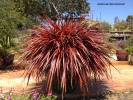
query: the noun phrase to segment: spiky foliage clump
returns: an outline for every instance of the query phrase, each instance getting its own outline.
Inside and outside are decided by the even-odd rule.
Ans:
[[[51,20],[51,19],[47,18],[46,20],[47,22],[46,26],[45,26],[41,29],[36,29],[31,35],[28,39],[27,43],[27,47],[25,48],[20,62],[24,64],[26,64],[26,75],[29,79],[32,75],[33,76],[37,79],[44,76],[45,74],[47,77],[47,89],[49,92],[52,88],[52,84],[54,80],[58,80],[59,86],[63,93],[67,92],[66,91],[68,80],[71,85],[73,85],[73,81],[74,82],[80,85],[80,89],[85,93],[89,92],[88,91],[88,79],[94,79],[92,78],[98,79],[102,76],[109,76],[108,71],[108,66],[111,65],[109,58],[105,49],[100,42],[101,40],[101,36],[93,30],[95,26],[87,27],[89,26],[83,25],[83,24],[81,20],[73,22],[74,21],[69,20],[65,22],[60,20],[56,23]]]

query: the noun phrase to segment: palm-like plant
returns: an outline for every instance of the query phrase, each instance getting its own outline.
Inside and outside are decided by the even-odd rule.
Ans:
[[[92,79],[93,78],[98,79],[102,76],[109,76],[108,72],[108,68],[111,63],[105,49],[100,42],[101,40],[101,36],[97,33],[96,33],[92,30],[96,26],[92,26],[88,27],[87,25],[83,25],[82,21],[80,20],[74,22],[70,20],[66,21],[67,22],[61,21],[61,20],[56,23],[51,20],[51,19],[47,18],[46,20],[47,22],[46,26],[45,26],[41,29],[36,29],[31,35],[28,39],[27,43],[28,43],[21,58],[20,63],[25,64],[26,66],[26,75],[29,79],[32,75],[33,76],[37,79],[44,76],[45,74],[47,77],[47,88],[49,92],[52,88],[52,84],[54,80],[57,80],[60,88],[62,91],[62,93],[65,93],[66,91],[68,80],[72,86],[75,81],[75,83],[80,84],[80,89],[85,93],[89,92],[88,91],[88,79]]]

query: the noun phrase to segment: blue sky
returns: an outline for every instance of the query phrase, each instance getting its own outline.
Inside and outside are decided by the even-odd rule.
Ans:
[[[99,20],[101,19],[101,21],[106,21],[110,23],[110,24],[114,24],[114,19],[117,15],[120,21],[121,20],[124,19],[125,21],[128,15],[133,15],[133,0],[88,0],[89,4],[90,2],[91,11],[90,9],[90,13],[89,15],[91,19],[93,15],[93,19],[97,19]],[[101,18],[100,17],[101,15]]]

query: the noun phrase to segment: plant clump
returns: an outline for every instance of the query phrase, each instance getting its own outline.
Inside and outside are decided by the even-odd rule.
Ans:
[[[57,81],[60,88],[63,94],[66,92],[68,84],[67,83],[71,84],[71,87],[73,87],[73,83],[81,85],[80,86],[80,88],[83,93],[87,93],[88,91],[88,80],[96,79],[100,79],[103,76],[109,76],[108,68],[111,68],[108,66],[112,65],[110,61],[109,57],[103,45],[102,37],[99,32],[94,31],[95,27],[96,26],[88,26],[83,24],[81,19],[74,22],[72,20],[68,20],[65,22],[62,20],[55,22],[48,18],[46,19],[47,23],[43,28],[39,29],[35,29],[33,33],[31,35],[27,40],[27,45],[24,50],[24,52],[20,60],[20,64],[22,64],[26,66],[25,75],[30,79],[33,75],[37,80],[42,77],[45,76],[47,77],[47,90],[49,93],[52,89],[52,84]]]
[[[39,93],[40,92],[36,90],[34,91],[32,92],[34,93],[26,93],[26,91],[24,91],[20,94],[17,94],[13,91],[15,91],[14,88],[10,88],[12,89],[10,91],[5,93],[4,94],[3,89],[1,86],[0,91],[0,100],[56,100],[57,98],[57,96],[52,94],[52,92],[51,92],[46,95]]]

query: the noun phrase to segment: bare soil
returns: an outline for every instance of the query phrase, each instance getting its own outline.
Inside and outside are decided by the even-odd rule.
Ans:
[[[115,67],[116,68],[111,67],[111,74],[112,76],[108,79],[104,77],[103,76],[102,80],[94,82],[93,86],[88,83],[89,85],[89,87],[90,93],[86,96],[85,100],[128,100],[133,100],[133,66],[130,65],[129,66],[127,61],[114,61],[116,60],[112,61],[112,62]],[[14,88],[15,92],[18,93],[22,92],[23,90],[27,90],[26,91],[30,90],[34,87],[36,83],[34,79],[32,77],[31,79],[28,86],[27,87],[27,83],[26,79],[24,82],[24,76],[22,75],[24,71],[25,70],[0,70],[0,87],[2,87],[5,92],[10,91],[11,88]],[[83,96],[80,92],[76,91],[76,93],[74,94],[66,95],[66,100],[82,100]],[[97,99],[96,99],[96,95],[97,95]],[[75,97],[76,99],[72,98]],[[68,98],[70,99],[67,99]]]

